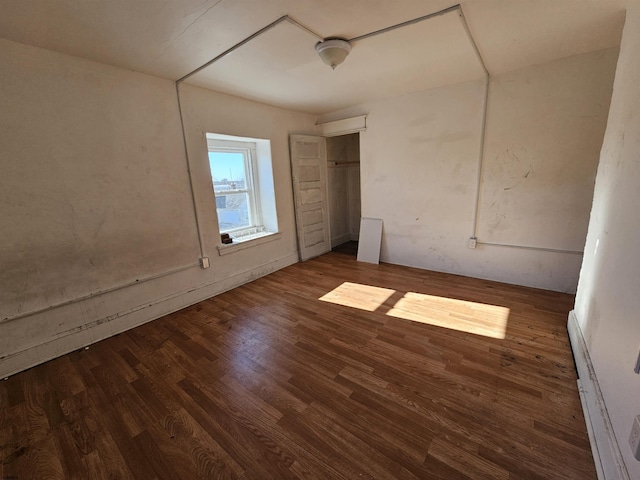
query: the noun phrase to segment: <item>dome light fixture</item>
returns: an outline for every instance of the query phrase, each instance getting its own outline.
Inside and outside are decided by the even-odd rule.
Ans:
[[[330,66],[334,69],[343,62],[351,50],[351,45],[349,41],[341,38],[329,38],[318,42],[315,46],[316,51],[323,61],[326,64]]]

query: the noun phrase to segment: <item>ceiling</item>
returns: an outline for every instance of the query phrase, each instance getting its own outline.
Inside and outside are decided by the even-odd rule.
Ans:
[[[110,0],[0,0],[0,37],[11,40],[173,80],[179,79],[283,15],[288,15],[321,36],[352,38],[452,6],[455,0]],[[360,103],[396,96],[481,77],[483,72],[457,14],[453,12],[373,37],[354,42],[351,54],[335,71],[323,64],[314,51],[315,37],[290,23],[283,22],[187,80],[188,83],[282,107],[319,114],[335,111]],[[461,4],[470,28],[490,72],[496,74],[569,56],[619,46],[627,0],[462,0]]]

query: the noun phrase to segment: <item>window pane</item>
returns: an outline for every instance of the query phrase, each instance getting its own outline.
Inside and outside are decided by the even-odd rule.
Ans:
[[[246,177],[245,161],[246,157],[243,152],[219,152],[209,152],[209,160],[214,189],[220,232],[225,232],[251,226],[249,196],[247,192],[231,193],[235,191],[248,189]]]
[[[240,152],[209,152],[209,160],[211,173],[215,192],[234,190],[242,190],[247,189],[245,162],[245,155]]]
[[[222,233],[239,228],[243,228],[251,226],[250,221],[248,195],[247,193],[232,193],[216,192],[216,204],[219,226]]]

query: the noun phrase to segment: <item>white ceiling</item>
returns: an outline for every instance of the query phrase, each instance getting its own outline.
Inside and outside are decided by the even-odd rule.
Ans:
[[[352,38],[454,5],[456,1],[438,0],[235,0],[0,0],[0,37],[174,80],[182,77],[278,18],[286,14],[324,37]],[[326,113],[364,102],[395,96],[480,77],[482,71],[456,13],[448,14],[354,43],[352,53],[335,71],[323,64],[314,51],[316,38],[287,22],[280,24],[189,79],[189,83],[283,107],[315,113]],[[470,27],[490,72],[496,74],[569,56],[617,46],[620,39],[626,0],[463,0],[461,4]]]

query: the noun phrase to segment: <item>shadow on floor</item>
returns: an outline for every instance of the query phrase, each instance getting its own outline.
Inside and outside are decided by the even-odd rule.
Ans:
[[[341,253],[354,256],[357,256],[358,246],[358,241],[349,241],[337,246],[332,249],[333,252]]]

